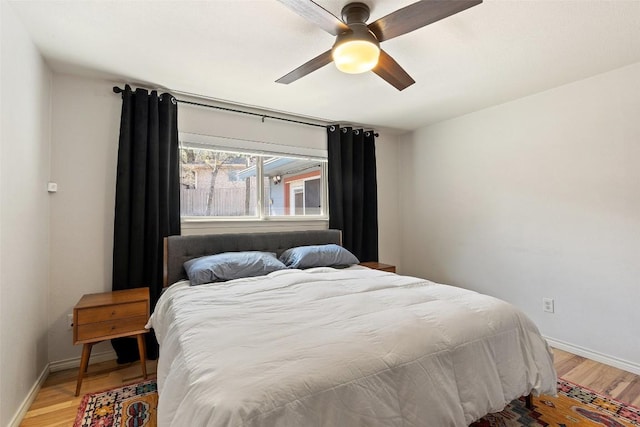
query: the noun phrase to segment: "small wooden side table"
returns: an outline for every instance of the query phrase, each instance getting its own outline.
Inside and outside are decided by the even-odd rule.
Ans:
[[[390,272],[395,273],[397,268],[393,265],[386,264],[377,262],[363,262],[359,264],[359,265],[367,267],[373,269]]]
[[[73,345],[83,344],[82,355],[75,396],[79,395],[83,378],[86,373],[91,352],[93,345],[102,341],[122,337],[137,336],[138,347],[143,375],[147,379],[145,339],[144,334],[149,331],[144,327],[149,317],[150,305],[149,288],[136,288],[133,289],[84,295],[75,306],[73,312]]]

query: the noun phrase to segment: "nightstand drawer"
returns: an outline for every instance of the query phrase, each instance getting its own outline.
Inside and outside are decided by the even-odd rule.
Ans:
[[[118,304],[101,307],[95,307],[87,309],[78,310],[78,317],[77,321],[79,326],[91,323],[100,322],[138,316],[143,316],[147,314],[147,303],[144,301],[137,302]]]
[[[77,341],[81,341],[90,340],[95,338],[106,339],[113,335],[118,335],[143,330],[148,319],[146,315],[139,316],[100,322],[91,323],[77,326]]]

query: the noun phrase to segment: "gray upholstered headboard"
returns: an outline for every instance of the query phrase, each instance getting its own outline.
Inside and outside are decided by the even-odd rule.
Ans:
[[[341,230],[310,230],[303,231],[257,233],[212,234],[206,235],[176,236],[170,236],[164,239],[164,270],[163,279],[165,287],[187,277],[183,267],[184,262],[193,258],[225,252],[254,250],[261,251],[275,252],[278,256],[287,249],[298,246],[326,244],[332,243],[341,245]]]

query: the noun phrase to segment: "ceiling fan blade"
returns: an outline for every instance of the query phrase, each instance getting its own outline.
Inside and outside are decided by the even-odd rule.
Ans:
[[[401,66],[389,55],[385,51],[381,49],[378,64],[374,67],[372,71],[399,90],[400,91],[415,83],[415,82]]]
[[[314,58],[277,80],[276,81],[277,83],[288,84],[328,64],[333,61],[331,50],[329,50]]]
[[[336,36],[341,33],[349,30],[349,27],[341,20],[318,4],[310,0],[277,0],[299,15],[322,28],[324,30],[331,34]]]
[[[432,23],[467,9],[483,2],[480,0],[455,0],[451,1],[441,0],[424,0],[412,4],[383,17],[368,25],[368,28],[373,32],[380,42],[405,34]]]

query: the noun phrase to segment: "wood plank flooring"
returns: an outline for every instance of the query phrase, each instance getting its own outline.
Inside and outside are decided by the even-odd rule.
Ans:
[[[72,427],[83,394],[107,389],[142,380],[140,363],[118,366],[113,360],[96,364],[90,366],[88,376],[84,379],[80,397],[74,396],[78,370],[74,369],[52,373],[47,379],[21,424],[21,427]],[[555,365],[559,377],[622,401],[640,407],[640,376],[629,373],[558,349],[554,349]],[[148,361],[147,366],[150,378],[155,377],[156,367],[155,361]]]
[[[554,363],[558,376],[602,394],[609,396],[621,401],[635,406],[640,408],[640,376],[612,367],[566,352],[554,348]]]
[[[51,373],[46,380],[20,425],[22,427],[69,427],[73,426],[76,414],[84,394],[105,390],[143,380],[141,367],[138,361],[130,364],[119,365],[113,360],[89,365],[88,375],[84,378],[79,397],[74,397],[78,372],[78,368]],[[156,361],[147,361],[147,371],[149,379],[155,378],[156,368]]]

